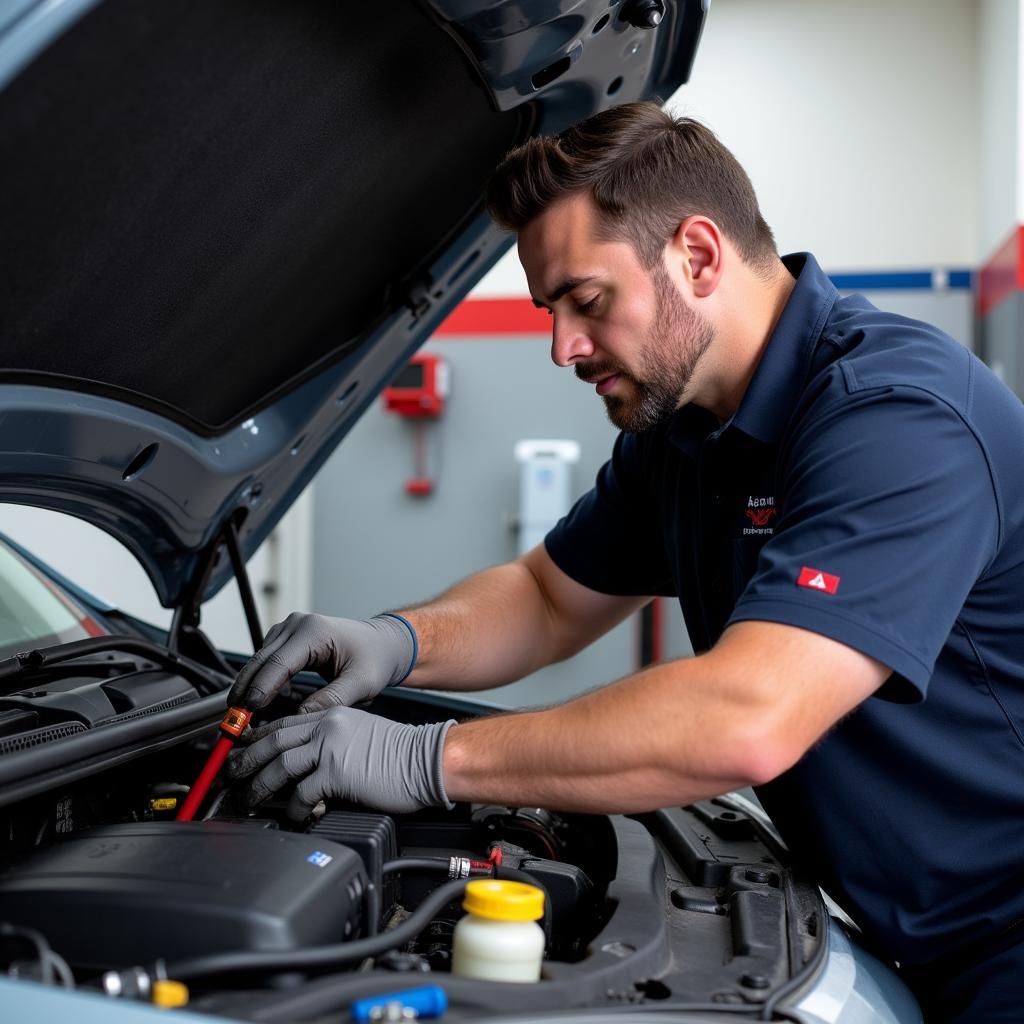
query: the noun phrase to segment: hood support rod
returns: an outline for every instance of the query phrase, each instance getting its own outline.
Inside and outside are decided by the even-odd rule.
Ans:
[[[229,519],[224,528],[224,541],[228,551],[253,645],[254,654],[263,646],[263,636],[259,616],[246,566],[242,556],[235,522]]]
[[[197,570],[174,611],[168,637],[168,649],[173,652],[178,650],[182,633],[187,628],[197,628],[200,622],[202,600],[211,574],[219,559],[222,545],[227,549],[238,588],[255,653],[263,645],[263,637],[258,612],[245,563],[242,556],[238,538],[237,525],[235,519],[228,519],[221,530],[213,539],[202,554]]]

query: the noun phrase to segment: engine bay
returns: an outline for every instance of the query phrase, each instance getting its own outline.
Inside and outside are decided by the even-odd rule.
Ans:
[[[10,670],[0,705],[0,967],[13,977],[68,984],[119,998],[151,999],[154,986],[169,978],[187,985],[190,1010],[251,1020],[303,1020],[346,1011],[358,1000],[434,985],[444,990],[452,1014],[525,1012],[599,1006],[652,1005],[760,1014],[821,962],[827,918],[817,888],[797,878],[759,820],[729,798],[637,816],[563,814],[545,809],[470,805],[397,816],[331,802],[323,814],[297,825],[286,817],[287,792],[251,810],[237,790],[219,779],[196,822],[172,820],[216,739],[226,677],[211,669],[174,672],[165,659],[117,651],[101,655],[90,646],[85,655],[31,668],[21,680]],[[545,892],[542,980],[534,984],[494,983],[451,973],[452,941],[466,882],[476,877],[527,881]],[[482,706],[409,691],[386,691],[369,709],[398,721],[420,722],[485,712]],[[301,679],[262,716],[269,720],[291,712],[315,683]]]

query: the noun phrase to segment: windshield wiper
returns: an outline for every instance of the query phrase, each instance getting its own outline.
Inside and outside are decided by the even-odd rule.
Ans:
[[[188,680],[203,695],[217,693],[224,689],[229,679],[176,652],[144,639],[127,636],[112,635],[80,640],[50,647],[25,651],[0,661],[0,680],[15,679],[22,681],[44,671],[51,673],[56,666],[65,666],[69,673],[82,670],[83,666],[67,664],[85,656],[111,651],[138,655]],[[91,668],[94,663],[87,663]]]

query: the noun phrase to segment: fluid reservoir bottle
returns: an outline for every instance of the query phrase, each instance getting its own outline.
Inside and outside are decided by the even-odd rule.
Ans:
[[[483,980],[517,982],[535,982],[539,980],[545,941],[544,932],[537,922],[544,914],[544,893],[538,887],[518,882],[484,879],[468,882],[465,891],[463,907],[469,913],[457,923],[454,933],[452,971],[456,975]]]

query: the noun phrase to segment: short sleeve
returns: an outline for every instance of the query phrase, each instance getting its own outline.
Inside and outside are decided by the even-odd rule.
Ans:
[[[662,528],[647,476],[651,469],[649,453],[644,452],[638,435],[621,433],[615,443],[611,459],[602,466],[592,489],[581,497],[545,538],[545,546],[553,561],[569,576],[583,585],[601,593],[620,595],[675,595],[675,589],[664,545]]]
[[[999,511],[986,454],[968,424],[949,404],[925,391],[909,387],[885,387],[848,395],[804,416],[780,454],[781,515],[774,535],[761,552],[756,572],[740,598],[729,622],[763,620],[793,625],[833,638],[885,664],[896,674],[881,695],[900,700],[922,699],[939,656],[972,588],[995,556],[999,538]]]

